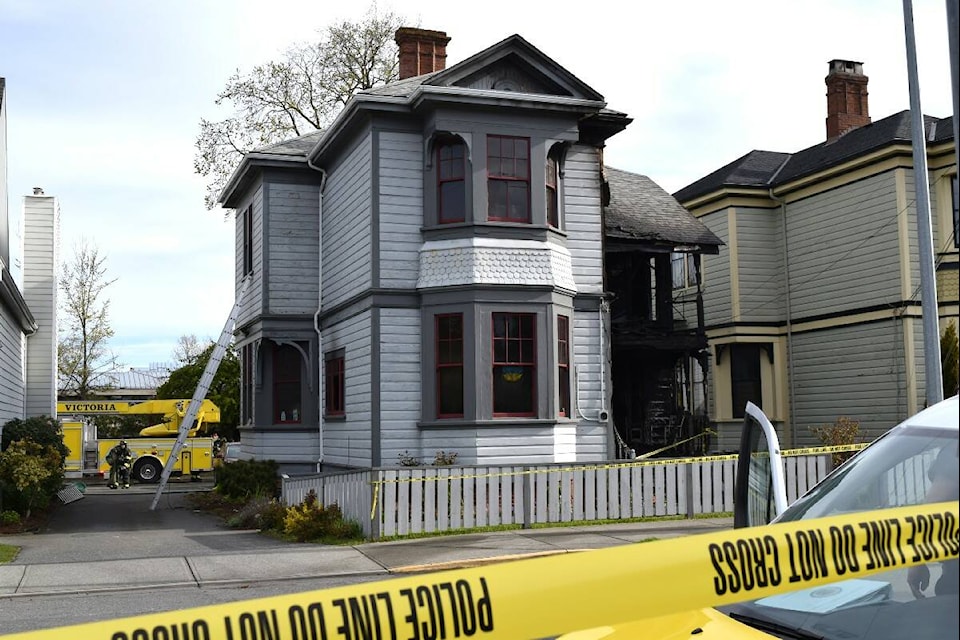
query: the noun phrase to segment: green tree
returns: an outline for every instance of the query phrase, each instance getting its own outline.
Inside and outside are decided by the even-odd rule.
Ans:
[[[398,76],[398,59],[393,37],[403,20],[390,12],[379,14],[374,3],[361,22],[344,21],[321,30],[317,41],[292,45],[283,55],[282,59],[257,66],[247,73],[232,75],[214,102],[219,106],[229,103],[233,108],[232,115],[220,121],[200,120],[200,132],[195,142],[195,172],[208,179],[205,203],[210,210],[216,206],[219,194],[244,154],[253,149],[306,134],[328,125],[355,92],[383,84]]]
[[[958,344],[958,334],[956,324],[951,321],[946,328],[941,338],[940,348],[943,385],[943,397],[947,398],[957,394],[960,386],[960,344]]]
[[[107,279],[106,259],[96,247],[83,240],[75,249],[73,259],[63,264],[58,284],[61,325],[58,329],[58,352],[59,396],[66,398],[88,399],[91,393],[109,388],[110,384],[109,374],[119,367],[119,363],[107,346],[114,333],[109,321],[109,300],[104,297],[105,289],[117,279]]]
[[[221,419],[219,426],[219,435],[232,439],[238,439],[240,382],[240,362],[235,350],[230,346],[226,351],[205,397],[220,407]],[[172,372],[167,380],[157,390],[157,399],[192,398],[216,345],[212,342],[198,355],[193,357],[188,363]]]
[[[69,452],[63,441],[60,422],[55,418],[48,416],[35,416],[24,420],[18,419],[11,420],[4,424],[0,441],[0,451],[6,450],[11,443],[22,440],[34,442],[42,446],[52,447],[64,459]]]

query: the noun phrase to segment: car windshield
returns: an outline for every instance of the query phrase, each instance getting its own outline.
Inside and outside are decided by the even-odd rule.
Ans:
[[[916,593],[908,580],[909,568],[897,569],[865,577],[779,595],[721,608],[728,615],[781,637],[810,637],[841,640],[869,639],[876,640],[912,638],[955,638],[958,634],[958,560],[926,565],[929,575],[925,589]],[[778,519],[779,523],[870,510],[958,500],[958,432],[956,428],[927,427],[902,425],[889,432],[839,468],[809,493],[796,501]],[[784,628],[800,631],[782,635],[776,630]]]

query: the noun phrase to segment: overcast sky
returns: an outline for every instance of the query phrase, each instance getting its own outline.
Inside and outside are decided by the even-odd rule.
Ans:
[[[22,210],[22,197],[38,186],[60,201],[62,255],[68,259],[83,238],[106,254],[109,275],[118,279],[107,291],[115,336],[111,344],[124,366],[140,366],[169,361],[179,335],[216,339],[233,304],[233,224],[222,210],[205,210],[203,180],[193,173],[194,144],[200,118],[222,118],[213,100],[231,74],[275,58],[291,43],[308,40],[331,22],[362,20],[369,3],[280,0],[0,0],[0,76],[6,78],[9,204],[12,215]],[[448,67],[516,32],[604,96],[609,106],[634,118],[629,127],[609,141],[605,157],[610,166],[647,175],[671,193],[753,149],[794,152],[824,141],[826,116],[825,79],[831,58],[861,61],[869,81],[869,109],[874,121],[909,108],[902,0],[686,0],[585,3],[488,0],[479,4],[429,0],[416,2],[379,2],[379,8],[405,16],[407,25],[445,31],[452,39],[447,49]],[[913,0],[922,107],[926,114],[947,118],[952,106],[945,0]]]

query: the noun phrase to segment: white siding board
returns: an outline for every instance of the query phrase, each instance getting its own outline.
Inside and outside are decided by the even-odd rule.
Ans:
[[[598,150],[584,145],[574,145],[569,149],[564,168],[562,213],[567,235],[567,246],[571,254],[573,274],[579,293],[601,293],[603,286],[603,234],[601,210],[599,165]]]
[[[325,354],[338,349],[344,349],[345,383],[345,419],[324,420],[324,459],[328,464],[358,467],[371,466],[371,351],[370,347],[371,317],[369,310],[324,329],[323,346]]]
[[[319,224],[318,220],[319,200],[319,188],[315,185],[268,184],[269,201],[269,285],[267,291],[270,312],[278,314],[309,314],[316,310],[318,296]]]
[[[387,288],[415,288],[419,269],[419,251],[422,241],[420,230],[423,223],[423,144],[422,135],[396,132],[381,132],[379,140],[379,198],[380,286]]]
[[[385,465],[397,464],[401,452],[420,452],[420,436],[417,424],[421,414],[420,313],[418,309],[383,309],[380,313],[381,326],[380,337],[380,407],[381,460]],[[431,463],[436,452],[424,452],[425,463]]]
[[[244,275],[243,271],[244,233],[243,213],[252,203],[253,220],[252,255],[253,253],[252,275],[249,287],[242,299],[236,322],[237,326],[242,326],[264,313],[262,293],[263,289],[263,260],[262,228],[263,186],[259,182],[250,199],[243,202],[242,206],[237,208],[235,212],[235,228],[236,270],[237,292]]]
[[[19,326],[5,305],[0,304],[0,425],[12,419],[24,419],[25,386],[23,372],[24,338]]]
[[[56,199],[50,196],[25,196],[24,203],[23,297],[38,326],[37,331],[27,339],[26,364],[26,391],[25,416],[56,415],[57,381],[57,314],[56,303],[58,291],[58,237],[59,211]]]
[[[324,193],[322,208],[323,256],[323,307],[330,308],[362,292],[371,285],[371,141],[368,134],[330,174]]]

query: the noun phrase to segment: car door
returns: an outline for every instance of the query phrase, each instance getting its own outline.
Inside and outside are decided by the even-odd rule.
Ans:
[[[773,426],[761,409],[748,401],[745,411],[740,444],[734,502],[734,528],[767,524],[784,511],[787,505],[783,465],[778,437]]]

